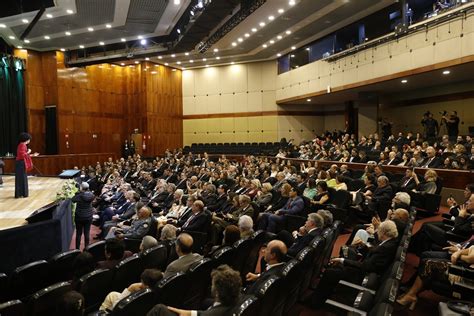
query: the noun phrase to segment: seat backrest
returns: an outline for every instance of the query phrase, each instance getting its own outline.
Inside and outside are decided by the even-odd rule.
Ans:
[[[19,300],[14,300],[3,303],[0,304],[0,315],[5,316],[21,316],[26,315],[26,307],[24,303]]]
[[[254,296],[242,296],[242,297],[239,301],[236,306],[233,310],[231,314],[233,316],[247,316],[264,315],[259,313],[260,305],[260,301]]]
[[[183,298],[183,289],[186,289],[189,285],[189,274],[180,272],[161,280],[157,285],[157,290],[159,301],[167,306],[171,306],[179,308],[185,308]]]
[[[301,265],[301,261],[296,259],[292,259],[284,265],[281,274],[283,278],[284,286],[286,294],[285,297],[285,305],[283,311],[283,315],[289,315],[289,311],[296,302],[298,298],[299,294],[299,290],[304,271]]]
[[[15,269],[12,274],[10,280],[11,289],[13,294],[15,298],[22,298],[31,294],[47,286],[51,283],[50,280],[50,273],[49,264],[44,260],[39,260],[22,266]]]
[[[346,209],[348,208],[350,203],[352,199],[352,196],[349,191],[343,190],[338,190],[334,192],[333,204],[334,203],[335,204],[337,208]]]
[[[123,291],[123,289],[128,287],[131,284],[140,281],[140,275],[142,271],[142,264],[141,259],[138,255],[134,255],[121,261],[116,265],[112,288],[117,291]]]
[[[199,261],[193,264],[188,271],[189,283],[187,287],[186,295],[185,299],[183,296],[183,303],[186,309],[190,309],[192,310],[199,309],[202,301],[208,297],[210,297],[211,275],[212,270],[215,268],[215,264],[212,259],[208,258],[204,258]]]
[[[8,276],[4,273],[0,273],[0,302],[4,302],[8,300],[10,296],[9,281],[9,280]]]
[[[60,253],[52,257],[49,261],[51,269],[54,273],[54,279],[56,282],[65,281],[71,280],[73,276],[73,264],[75,259],[82,251],[75,249],[77,250],[72,250]]]
[[[104,240],[88,245],[84,250],[92,254],[96,261],[97,262],[105,260],[105,240]]]
[[[149,249],[145,250],[141,256],[142,265],[142,269],[159,269],[163,271],[165,270],[168,256],[168,251],[165,245],[161,244],[160,245],[153,247]]]
[[[72,289],[71,282],[60,282],[55,284],[34,293],[28,303],[29,314],[37,316],[45,316],[54,315],[56,311],[57,304],[61,299],[64,294]]]
[[[78,291],[84,296],[86,312],[91,311],[99,307],[111,289],[112,281],[114,274],[114,270],[103,269],[99,269],[91,272],[85,275],[79,279],[78,286]]]
[[[206,245],[208,238],[208,234],[204,232],[188,231],[185,232],[189,234],[193,237],[193,250],[192,248],[193,253],[198,253],[203,254],[204,250],[204,246]]]
[[[281,315],[283,311],[284,305],[280,303],[285,295],[285,292],[283,287],[284,283],[282,278],[276,275],[274,275],[259,284],[256,285],[255,295],[259,298],[260,302],[260,315]]]
[[[212,259],[214,260],[215,264],[216,267],[220,265],[225,264],[231,265],[234,260],[235,256],[235,249],[229,246],[226,246],[219,249],[212,255]]]
[[[113,316],[143,315],[145,315],[152,309],[155,304],[155,297],[153,291],[148,288],[146,288],[139,291],[135,292],[119,301],[115,306],[111,314]]]
[[[231,264],[231,265],[235,270],[240,271],[242,270],[249,256],[251,251],[255,244],[255,243],[254,239],[250,238],[248,239],[241,239],[234,243],[233,247],[235,250],[235,255],[234,259]]]

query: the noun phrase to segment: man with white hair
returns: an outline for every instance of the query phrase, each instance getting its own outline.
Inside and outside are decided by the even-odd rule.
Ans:
[[[144,236],[141,243],[139,247],[140,253],[143,253],[148,249],[152,248],[158,245],[158,242],[154,237],[150,236]]]
[[[254,233],[253,226],[253,221],[251,217],[247,215],[243,215],[239,218],[238,222],[238,226],[240,231],[240,235],[241,239],[246,239],[250,238],[253,234]]]
[[[381,223],[377,232],[380,242],[377,246],[370,250],[365,259],[361,261],[342,258],[333,258],[330,262],[332,266],[325,270],[316,290],[311,297],[311,305],[315,307],[320,307],[325,301],[329,297],[333,294],[333,292],[340,280],[347,281],[358,284],[366,274],[374,272],[378,274],[382,274],[394,259],[398,245],[398,233],[397,228],[394,222],[389,219]]]

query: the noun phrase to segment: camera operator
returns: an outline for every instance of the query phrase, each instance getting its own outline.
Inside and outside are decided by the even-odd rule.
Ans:
[[[446,111],[443,112],[442,120],[446,125],[446,127],[450,142],[456,142],[457,137],[459,133],[459,124],[460,120],[458,116],[456,111],[452,111],[448,116]]]
[[[437,121],[433,118],[433,114],[429,111],[428,111],[424,113],[421,123],[424,128],[424,136],[427,141],[431,144],[433,144],[436,139],[436,137],[439,132],[439,126]]]

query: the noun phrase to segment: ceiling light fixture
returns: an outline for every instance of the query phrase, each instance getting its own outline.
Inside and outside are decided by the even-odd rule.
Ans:
[[[180,5],[180,0],[174,0],[174,4],[176,5]]]
[[[294,46],[292,46],[291,49],[294,50],[297,48]]]
[[[188,61],[191,63],[195,63],[194,62],[192,59]]]
[[[266,24],[263,22],[261,22],[259,23],[260,27],[264,27]]]
[[[126,39],[125,38],[121,38],[122,43],[123,42],[126,42]]]
[[[306,47],[306,51],[310,51],[310,50],[309,46],[307,49]]]
[[[204,62],[208,60],[205,58],[202,59],[203,63]]]
[[[65,52],[65,49],[64,48],[60,48],[60,51]]]
[[[305,101],[310,102],[311,102],[311,99],[308,99]]]
[[[208,66],[210,65],[205,65],[206,68],[210,67]]]
[[[177,32],[179,34],[181,34],[181,31],[178,27]]]
[[[216,47],[213,51],[216,53],[219,51],[218,47],[217,49]]]
[[[122,63],[119,65],[124,66],[125,66],[125,63]]]
[[[138,35],[137,38],[141,40],[142,38],[143,40],[143,36],[142,35]]]
[[[67,31],[65,33],[66,36],[70,36],[71,34],[71,32]]]
[[[176,63],[179,65],[182,63],[179,61]]]
[[[236,62],[231,62],[232,65],[236,64],[234,63]]]
[[[446,75],[450,74],[450,70],[446,70],[442,72],[444,74],[442,75]]]
[[[106,28],[111,28],[113,27],[109,24],[106,24]]]
[[[46,36],[48,35],[44,36],[44,39],[49,40],[50,38],[50,36]]]
[[[287,35],[290,35],[291,33],[290,29],[289,31],[288,29],[286,32]]]
[[[146,62],[147,61],[151,59],[148,57],[145,58]]]
[[[278,52],[277,57],[281,57],[281,54],[279,53]]]
[[[405,84],[409,81],[405,79],[401,80],[402,85],[403,84]]]
[[[139,61],[136,61],[133,63],[138,64],[139,64]]]
[[[268,17],[268,20],[273,21],[274,20],[274,16],[272,15]]]
[[[177,56],[174,54],[172,54],[171,57],[174,58]]]
[[[280,14],[284,13],[284,9],[280,8],[278,11],[279,15]]]
[[[167,66],[170,64],[166,63],[163,65]]]
[[[141,45],[146,45],[147,44],[147,40],[146,39],[142,39],[140,42]]]
[[[237,43],[236,42],[232,42],[232,46],[235,46],[233,47],[237,46]]]
[[[238,42],[243,42],[243,39],[242,38],[238,38]]]
[[[249,33],[245,33],[244,36],[248,38],[249,36],[250,38],[250,34]]]
[[[252,28],[251,31],[255,33],[256,31],[257,33],[257,28]]]
[[[48,13],[47,15],[46,13],[46,17],[49,18],[53,18],[53,15]]]
[[[102,46],[106,44],[105,43],[101,41],[101,42],[98,43]]]
[[[270,40],[270,44],[274,44],[276,42],[274,40]]]
[[[26,24],[30,22],[26,19],[22,19],[22,23]]]
[[[0,24],[0,28],[6,28],[6,25],[4,24]]]
[[[178,71],[176,69],[172,69],[173,73],[174,72]]]
[[[74,13],[73,10],[69,9],[68,9],[65,11],[69,14],[73,14]]]
[[[278,35],[277,38],[278,40],[282,40],[280,39],[284,38],[280,35]]]
[[[220,60],[220,57],[218,56],[215,58],[218,60]]]
[[[18,49],[22,49],[24,47],[20,46],[17,46]]]
[[[9,36],[10,39],[14,40],[15,38],[15,36]]]
[[[188,56],[189,56],[189,52],[186,52],[185,55]]]
[[[26,43],[30,43],[30,40],[26,39],[23,41]]]
[[[84,45],[79,45],[79,48],[84,49]]]
[[[158,56],[158,59],[162,59],[163,57],[162,56]]]
[[[290,6],[294,6],[296,4],[295,0],[290,0],[289,3]]]
[[[290,58],[294,58],[295,56],[296,55],[292,54],[291,53]]]
[[[88,27],[88,31],[91,32],[95,31],[94,30],[94,28],[90,27]]]
[[[263,44],[262,46],[263,48],[267,48],[268,47],[267,44]]]

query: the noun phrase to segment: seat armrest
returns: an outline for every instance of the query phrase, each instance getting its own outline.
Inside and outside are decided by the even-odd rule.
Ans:
[[[450,219],[445,219],[447,218],[443,219],[443,223],[448,226],[452,226],[450,227],[454,226],[454,221],[449,218]]]
[[[373,295],[375,295],[375,291],[364,287],[359,285],[354,284],[343,280],[340,280],[339,283],[340,285],[352,288],[353,289],[360,291],[364,291],[369,293]]]
[[[457,265],[451,265],[448,272],[451,274],[457,275],[470,280],[473,281],[474,281],[474,269]]]
[[[356,315],[366,316],[368,314],[364,311],[360,310],[348,305],[346,305],[330,299],[328,299],[325,301],[325,305],[330,308],[333,309],[335,309]]]
[[[452,241],[457,243],[461,243],[467,240],[468,239],[464,236],[459,235],[452,232],[451,231],[447,231],[446,234],[446,238],[448,241]]]

